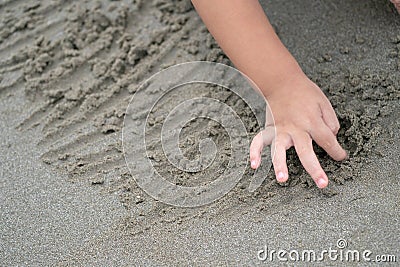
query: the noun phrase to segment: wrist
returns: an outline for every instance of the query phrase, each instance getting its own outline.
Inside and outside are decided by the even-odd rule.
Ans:
[[[267,98],[271,95],[277,92],[288,89],[290,90],[295,87],[295,85],[309,79],[304,73],[298,63],[294,60],[286,60],[281,64],[275,64],[272,70],[271,66],[264,68],[264,74],[258,83],[256,82],[258,86],[265,98]]]

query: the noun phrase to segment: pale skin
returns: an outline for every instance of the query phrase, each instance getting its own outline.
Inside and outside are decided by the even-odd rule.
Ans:
[[[286,150],[294,146],[302,164],[319,188],[325,188],[328,184],[328,177],[322,168],[314,151],[312,144],[313,140],[320,146],[335,160],[342,160],[347,157],[347,153],[338,142],[336,137],[340,126],[334,110],[329,101],[318,86],[305,75],[294,58],[282,43],[275,33],[262,8],[257,0],[191,0],[209,30],[221,47],[237,68],[251,78],[262,92],[268,102],[274,118],[275,126],[271,119],[267,117],[265,129],[255,136],[250,147],[250,160],[252,169],[257,169],[261,162],[261,153],[264,146],[271,145],[273,157],[273,165],[278,182],[284,182],[288,180],[288,170],[286,160]]]

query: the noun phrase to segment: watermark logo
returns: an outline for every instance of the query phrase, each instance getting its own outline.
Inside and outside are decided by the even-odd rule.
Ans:
[[[336,246],[332,247],[332,246],[327,249],[316,250],[312,249],[301,249],[303,250],[293,249],[289,250],[285,249],[272,249],[265,245],[264,248],[257,252],[257,260],[264,262],[322,262],[326,261],[341,262],[377,262],[381,263],[386,262],[397,262],[397,257],[393,254],[375,254],[370,250],[367,249],[363,250],[352,249],[348,248],[348,243],[346,239],[337,239]]]
[[[336,245],[339,249],[343,249],[347,247],[348,245],[346,240],[344,239],[338,239],[336,243]]]
[[[259,128],[263,127],[267,110],[267,117],[272,118],[271,113],[264,99],[255,85],[248,77],[231,67],[221,64],[209,62],[190,62],[173,66],[159,72],[144,82],[136,91],[127,109],[124,121],[123,134],[123,150],[127,166],[138,185],[148,194],[159,201],[172,205],[182,207],[194,207],[208,204],[220,198],[230,191],[242,177],[248,165],[249,157],[249,134],[242,119],[234,109],[221,100],[208,96],[195,96],[185,95],[185,90],[181,91],[183,100],[179,103],[171,106],[168,114],[155,123],[151,116],[157,105],[162,102],[165,97],[172,94],[180,88],[193,86],[197,84],[214,85],[224,88],[232,92],[245,102],[255,116]],[[229,136],[230,152],[229,162],[224,166],[223,170],[213,174],[215,179],[208,183],[194,186],[183,186],[172,182],[164,177],[155,167],[148,147],[159,142],[165,157],[170,165],[178,170],[190,173],[197,173],[206,170],[214,161],[218,155],[217,146],[212,138],[204,138],[198,142],[199,155],[195,158],[188,158],[181,150],[179,145],[181,132],[187,124],[197,119],[204,119],[220,125]],[[254,191],[262,184],[272,164],[271,157],[263,156],[262,167],[254,173],[248,190]],[[154,124],[162,125],[160,132],[160,137],[154,137]],[[163,107],[169,107],[168,101],[164,101]]]

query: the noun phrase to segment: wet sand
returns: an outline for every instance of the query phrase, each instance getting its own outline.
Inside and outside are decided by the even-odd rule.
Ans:
[[[137,264],[154,266],[167,265],[246,265],[259,264],[256,253],[266,245],[275,249],[293,248],[322,250],[334,246],[339,238],[346,239],[351,249],[368,249],[377,254],[396,254],[399,261],[399,159],[400,33],[400,19],[388,1],[310,1],[263,2],[267,13],[280,37],[312,80],[319,84],[331,101],[343,126],[338,138],[350,153],[350,160],[340,163],[332,162],[323,151],[317,150],[321,162],[332,182],[327,190],[318,190],[300,165],[293,151],[289,152],[290,181],[283,185],[276,184],[271,173],[261,188],[251,194],[247,189],[252,173],[250,169],[236,187],[223,198],[210,205],[192,209],[175,208],[156,201],[139,188],[127,169],[122,152],[121,133],[124,113],[129,101],[140,83],[158,71],[174,64],[196,60],[207,60],[231,65],[205,28],[190,4],[184,1],[87,1],[83,2],[61,1],[44,2],[28,1],[4,1],[0,3],[0,69],[1,133],[1,230],[0,262],[4,265],[54,265],[116,265]],[[198,140],[203,132],[213,132],[217,145],[223,146],[225,130],[198,119],[184,133],[183,140]],[[242,105],[227,90],[214,90],[212,96],[238,108],[238,115],[245,121],[251,134],[257,133],[259,126],[254,124],[248,108]],[[206,182],[213,179],[212,172],[218,170],[219,164],[209,170],[210,175],[179,175],[178,183]],[[161,160],[159,168],[165,172],[174,174],[174,167],[162,161],[162,150],[154,147],[153,155]],[[183,142],[182,150],[189,155],[194,155],[193,145]],[[220,165],[229,158],[229,152],[221,151]],[[196,91],[189,91],[189,97],[197,97]],[[155,125],[162,125],[155,117]]]

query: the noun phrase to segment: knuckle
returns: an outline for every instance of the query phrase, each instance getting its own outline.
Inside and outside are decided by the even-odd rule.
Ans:
[[[302,124],[306,126],[308,128],[312,128],[312,126],[316,124],[315,123],[316,120],[312,118],[307,117],[302,119]]]
[[[309,118],[308,121],[310,124],[314,126],[315,125],[320,123],[321,119],[322,118],[317,116],[313,116]]]
[[[335,135],[339,132],[340,128],[340,125],[333,125],[330,127],[332,131]]]
[[[329,140],[325,140],[322,145],[324,146],[322,147],[326,150],[330,150],[334,147],[334,143],[333,143]]]

